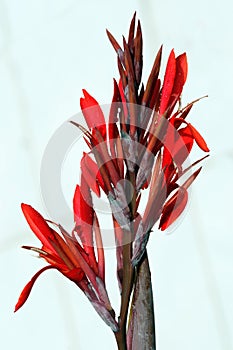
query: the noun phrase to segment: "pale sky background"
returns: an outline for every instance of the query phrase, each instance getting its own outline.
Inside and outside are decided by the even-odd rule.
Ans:
[[[21,349],[26,350],[52,349],[63,350],[116,349],[111,331],[99,318],[86,299],[75,286],[56,272],[47,271],[37,282],[27,303],[17,314],[12,313],[19,294],[32,275],[46,263],[19,248],[23,244],[39,246],[37,240],[30,231],[20,211],[20,202],[27,202],[45,214],[40,193],[40,165],[44,150],[52,134],[64,121],[80,111],[79,102],[82,88],[86,88],[101,104],[110,102],[112,91],[112,77],[118,77],[115,54],[105,34],[106,27],[121,41],[121,35],[127,33],[131,17],[136,9],[142,24],[144,39],[144,81],[149,73],[158,47],[164,43],[164,62],[173,46],[177,54],[187,51],[189,66],[188,80],[183,95],[184,104],[208,93],[209,98],[201,101],[193,109],[189,119],[200,131],[206,139],[211,151],[211,156],[206,162],[198,180],[193,185],[191,202],[187,214],[176,230],[169,236],[155,230],[149,242],[149,250],[155,299],[157,343],[158,350],[233,350],[233,252],[232,197],[233,193],[232,176],[233,171],[232,114],[233,45],[232,4],[229,0],[188,2],[183,0],[172,1],[132,0],[127,1],[85,0],[0,0],[0,116],[1,120],[0,137],[1,176],[0,187],[0,225],[1,229],[0,242],[0,345],[3,350]],[[108,270],[108,284],[113,305],[118,305],[117,288],[111,268],[114,254],[110,249],[107,253],[109,261]]]

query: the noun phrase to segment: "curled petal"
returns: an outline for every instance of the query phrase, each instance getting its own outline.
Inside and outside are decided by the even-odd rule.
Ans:
[[[46,266],[37,272],[27,284],[24,288],[20,295],[20,296],[16,305],[15,308],[14,312],[15,312],[22,307],[28,298],[32,289],[34,284],[39,276],[45,271],[49,269],[57,269],[53,266]]]
[[[182,137],[182,133],[191,136],[196,142],[199,147],[205,152],[209,152],[209,149],[204,139],[197,130],[194,126],[187,122],[183,119],[184,117],[182,113],[180,117],[175,119],[174,117],[172,118],[174,122],[174,125],[177,129],[182,123],[184,123],[188,126],[186,128],[178,130]],[[188,108],[187,109],[188,111]],[[189,109],[190,111],[190,108]]]
[[[193,136],[188,127],[186,127],[184,128],[179,130],[179,135],[181,136],[177,141],[175,146],[175,150],[176,152],[174,156],[174,159],[176,163],[181,165],[189,155],[193,146],[193,142],[194,142]]]
[[[189,123],[189,127],[196,142],[201,149],[205,152],[209,152],[209,149],[204,139],[196,129],[190,124]]]
[[[159,227],[162,231],[169,227],[181,214],[184,210],[186,206],[188,199],[188,193],[185,188],[181,187],[177,190],[177,191],[164,205],[160,221]]]
[[[189,127],[190,126],[187,126],[174,133],[174,135],[167,135],[166,138],[163,155],[163,168],[166,166],[165,174],[167,178],[171,171],[173,171],[174,167],[174,162],[178,167],[182,165],[185,160],[186,160],[190,153],[194,142],[194,139],[191,131]]]

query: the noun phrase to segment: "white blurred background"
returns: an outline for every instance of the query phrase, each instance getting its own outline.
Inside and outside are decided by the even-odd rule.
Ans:
[[[233,153],[232,136],[233,119],[232,110],[233,48],[232,3],[228,0],[218,2],[198,0],[194,2],[166,0],[162,1],[142,0],[117,1],[97,0],[80,1],[76,0],[0,0],[0,152],[1,156],[0,237],[0,343],[3,350],[51,349],[64,350],[115,349],[114,337],[76,287],[56,272],[46,272],[37,282],[28,301],[15,315],[13,309],[22,288],[39,268],[45,265],[43,261],[20,249],[21,244],[40,246],[21,215],[20,202],[27,202],[45,214],[40,194],[40,162],[47,143],[53,133],[62,123],[80,110],[79,103],[82,88],[86,88],[102,104],[110,102],[112,91],[112,77],[118,77],[115,54],[105,34],[106,27],[121,41],[121,35],[127,33],[131,17],[136,9],[142,24],[144,39],[144,81],[152,65],[154,56],[160,45],[164,43],[164,60],[173,46],[177,54],[187,51],[189,66],[189,76],[183,96],[184,104],[198,97],[208,94],[209,98],[197,103],[189,118],[206,139],[211,151],[211,157],[207,161],[200,176],[193,186],[191,203],[187,215],[176,231],[167,236],[159,232],[154,232],[150,240],[149,249],[155,298],[157,343],[158,350],[229,350],[233,349],[233,277],[233,259],[232,194]],[[108,283],[113,304],[118,304],[116,287],[110,268],[108,268]],[[111,264],[115,252],[108,250],[107,255]]]

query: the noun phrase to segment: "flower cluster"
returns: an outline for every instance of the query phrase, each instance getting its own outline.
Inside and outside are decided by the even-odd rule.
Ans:
[[[73,201],[74,221],[74,229],[70,235],[61,225],[46,220],[31,206],[22,203],[22,209],[29,226],[42,243],[41,249],[25,246],[24,248],[38,252],[39,256],[45,259],[49,265],[39,271],[26,286],[21,294],[15,310],[17,310],[25,303],[36,280],[43,271],[54,268],[76,284],[85,294],[104,321],[111,327],[114,332],[118,332],[127,316],[128,305],[133,283],[133,275],[145,252],[150,233],[157,221],[161,230],[167,229],[182,213],[187,203],[188,197],[187,190],[199,173],[201,168],[192,172],[192,168],[198,164],[205,156],[189,166],[186,161],[195,142],[204,153],[209,150],[202,136],[186,119],[195,101],[182,108],[180,100],[187,75],[187,61],[185,52],[177,57],[173,49],[169,55],[163,80],[159,77],[162,53],[162,46],[158,52],[146,85],[141,82],[143,61],[142,50],[142,35],[140,21],[136,24],[135,14],[130,25],[128,39],[123,38],[122,48],[108,30],[107,34],[116,52],[120,78],[118,82],[114,79],[114,91],[108,121],[98,103],[87,91],[83,90],[84,97],[80,99],[81,108],[87,124],[87,129],[73,121],[74,125],[83,131],[85,140],[90,150],[89,153],[84,153],[80,165],[81,169],[80,184],[76,188]],[[107,197],[112,211],[112,217],[116,243],[117,274],[122,300],[119,320],[116,319],[114,311],[109,300],[105,282],[105,266],[104,249],[97,215],[93,206],[93,194]],[[148,188],[147,202],[143,212],[138,212],[142,192]]]

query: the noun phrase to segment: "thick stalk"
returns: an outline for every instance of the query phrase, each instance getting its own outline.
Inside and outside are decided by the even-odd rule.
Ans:
[[[148,258],[147,253],[145,253],[138,267],[138,272],[136,278],[135,287],[131,307],[129,321],[129,325],[127,335],[127,350],[156,350],[155,333],[154,308],[153,301],[153,297],[151,281],[151,277]]]
[[[114,332],[116,340],[118,348],[118,350],[127,350],[126,337],[125,329],[123,328],[124,329],[120,329],[120,331],[115,333]]]

